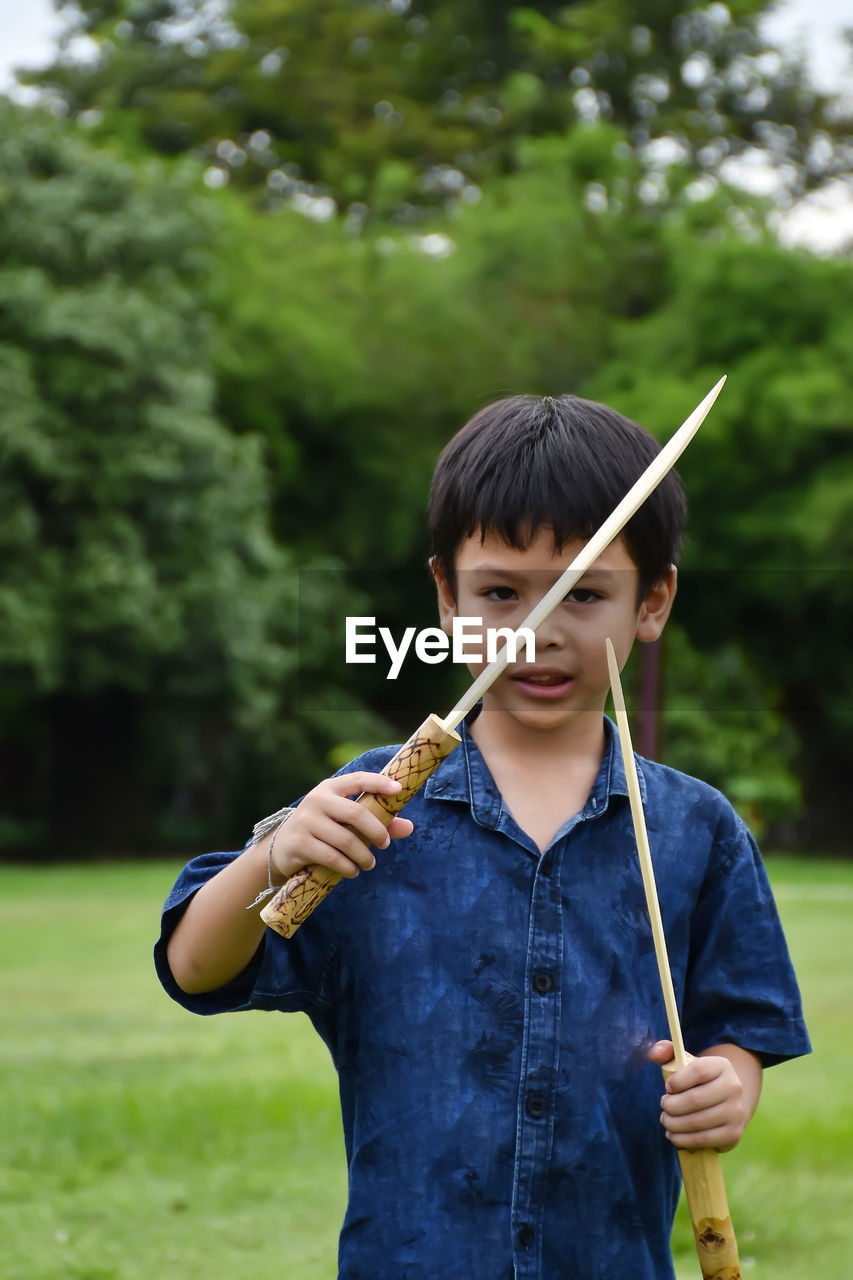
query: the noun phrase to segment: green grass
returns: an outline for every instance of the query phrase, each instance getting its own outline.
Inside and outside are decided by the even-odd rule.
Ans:
[[[150,949],[159,909],[176,867],[152,865],[37,870],[0,868],[0,982],[3,1032],[0,1044],[0,1277],[4,1280],[229,1280],[240,1275],[257,1280],[326,1280],[335,1275],[336,1237],[345,1202],[346,1182],[334,1073],[327,1054],[305,1019],[255,1013],[203,1020],[185,1014],[162,994],[153,976]],[[853,1048],[850,1012],[853,993],[853,865],[773,860],[769,866],[804,995],[816,1055],[767,1072],[761,1108],[740,1147],[722,1159],[746,1277],[839,1280],[850,1271],[849,1207],[853,1202],[853,1106],[846,1088]],[[698,1278],[689,1225],[681,1210],[673,1242],[679,1280]]]
[[[178,868],[147,865],[24,872],[0,870],[0,963],[4,1028],[0,1057],[3,1109],[0,1184],[0,1273],[4,1280],[47,1280],[65,1276],[90,1280],[280,1278],[284,1273],[312,1280],[335,1275],[336,1237],[345,1202],[346,1178],[334,1072],[325,1048],[301,1015],[288,1020],[257,1013],[210,1019],[191,1018],[164,996],[153,974],[151,948],[160,906]]]
[[[738,1238],[744,1276],[792,1280],[838,1280],[849,1275],[853,1256],[849,1224],[853,1193],[853,1103],[849,1092],[850,1064],[853,1053],[853,864],[768,858],[768,868],[801,987],[814,1054],[766,1071],[759,1109],[739,1147],[722,1158],[732,1218]],[[689,1222],[682,1199],[672,1245],[679,1280],[698,1277]]]

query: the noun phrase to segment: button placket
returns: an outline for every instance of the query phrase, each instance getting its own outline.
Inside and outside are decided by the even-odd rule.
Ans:
[[[544,1176],[550,1156],[555,1118],[556,1085],[560,1046],[560,995],[555,976],[562,962],[562,909],[560,889],[561,842],[549,851],[547,875],[543,864],[537,868],[531,893],[521,1077],[517,1113],[517,1139],[512,1216],[517,1280],[538,1280],[544,1205],[541,1200],[547,1180]]]

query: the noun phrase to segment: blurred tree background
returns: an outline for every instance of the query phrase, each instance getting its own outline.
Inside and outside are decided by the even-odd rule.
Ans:
[[[51,68],[22,78],[39,90],[38,106],[0,106],[0,852],[52,856],[236,846],[256,818],[312,784],[357,746],[406,736],[427,711],[450,705],[452,676],[441,666],[386,683],[383,669],[343,665],[343,615],[368,612],[394,628],[432,623],[424,526],[428,476],[441,445],[479,406],[505,393],[576,393],[609,402],[665,439],[723,371],[730,382],[682,466],[692,508],[677,616],[665,647],[661,756],[722,786],[767,839],[850,853],[842,771],[853,726],[847,654],[852,621],[853,266],[847,254],[824,259],[779,242],[779,215],[803,194],[852,177],[853,131],[844,104],[814,90],[802,66],[761,37],[758,0],[514,4],[503,0],[57,0],[73,25]],[[96,59],[74,59],[74,33],[97,41]],[[749,194],[759,172],[772,194]]]

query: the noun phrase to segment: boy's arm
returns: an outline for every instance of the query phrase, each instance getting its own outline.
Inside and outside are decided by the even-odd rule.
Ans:
[[[399,790],[401,784],[384,775],[357,771],[328,779],[309,792],[283,826],[251,845],[197,891],[168,942],[167,957],[174,980],[185,993],[196,994],[216,990],[241,973],[252,960],[267,930],[257,910],[246,909],[267,886],[270,872],[274,884],[283,884],[307,862],[328,866],[349,879],[376,865],[368,844],[384,849],[391,839],[410,834],[413,824],[406,818],[394,818],[387,829],[379,819],[349,797],[365,792],[390,795]],[[273,855],[269,861],[269,848],[274,838]]]
[[[661,1120],[668,1138],[676,1147],[684,1149],[713,1148],[722,1152],[730,1150],[738,1143],[758,1104],[762,1081],[762,1066],[759,1058],[751,1052],[731,1043],[725,1043],[705,1049],[667,1080],[665,1093],[661,1100]],[[660,1041],[649,1051],[651,1060],[663,1064],[672,1060],[673,1051],[671,1041]]]

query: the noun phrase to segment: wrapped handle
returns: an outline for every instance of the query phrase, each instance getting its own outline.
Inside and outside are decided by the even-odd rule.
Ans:
[[[381,770],[382,774],[394,778],[402,784],[400,791],[392,796],[363,793],[357,802],[363,804],[387,826],[461,740],[460,736],[435,715],[430,715],[424,723]],[[265,924],[286,938],[291,937],[319,903],[323,900],[342,877],[336,872],[322,865],[311,864],[304,867],[289,879],[262,910],[261,917]]]
[[[730,1215],[720,1161],[719,1153],[710,1147],[696,1150],[677,1149],[686,1199],[691,1219],[703,1280],[742,1280],[737,1244]],[[662,1067],[665,1082],[677,1068],[674,1060]]]

